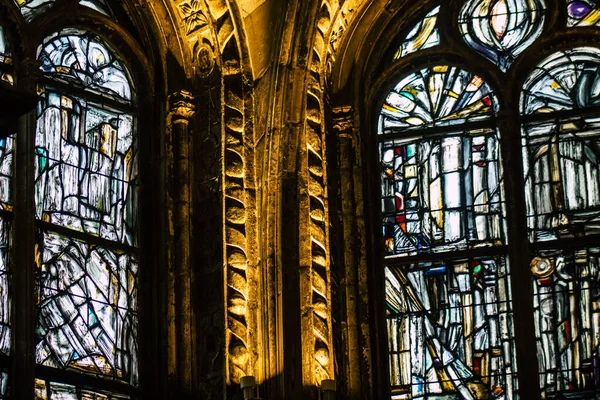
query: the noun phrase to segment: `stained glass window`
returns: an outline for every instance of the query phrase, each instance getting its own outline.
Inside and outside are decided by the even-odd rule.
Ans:
[[[64,369],[74,369],[96,374],[105,375],[135,383],[137,379],[137,367],[135,362],[137,351],[136,335],[137,259],[134,255],[73,239],[43,230],[38,246],[40,256],[37,335],[36,360],[38,364]]]
[[[600,179],[598,171],[600,164],[598,151],[600,118],[594,117],[583,117],[573,116],[562,118],[553,117],[553,113],[557,111],[584,109],[598,104],[598,69],[600,65],[600,50],[592,48],[580,48],[557,53],[542,62],[525,82],[521,102],[521,112],[525,115],[535,115],[536,119],[523,125],[523,156],[528,224],[531,241],[544,241],[599,233],[600,210]]]
[[[567,24],[569,27],[580,26],[592,26],[597,25],[600,21],[600,12],[595,1],[585,0],[572,0],[567,2],[568,21]]]
[[[421,21],[409,32],[401,46],[398,50],[394,58],[398,59],[412,53],[438,45],[440,42],[440,37],[437,25],[437,19],[440,9],[439,5],[426,15],[425,18]]]
[[[380,119],[379,134],[402,132],[411,129],[419,130],[427,127],[444,126],[488,119],[493,115],[495,104],[491,90],[481,77],[456,67],[450,66],[438,66],[427,68],[411,74],[401,80],[387,97],[382,110]]]
[[[534,279],[534,292],[535,326],[537,335],[539,366],[541,374],[540,384],[547,396],[568,392],[578,392],[579,398],[596,398],[596,389],[598,385],[598,374],[600,339],[600,248],[584,248],[575,250],[549,250],[539,251],[537,255],[531,262],[531,269]]]
[[[55,4],[55,0],[15,0],[20,9],[22,14],[27,21],[29,21],[42,14]],[[112,16],[112,12],[104,0],[80,0],[80,4],[95,10],[107,16]]]
[[[138,270],[136,234],[138,179],[133,98],[133,88],[117,55],[98,37],[90,33],[70,29],[65,30],[46,39],[38,52],[47,84],[40,91],[35,140],[35,206],[38,222],[36,259],[37,263],[37,295],[36,362],[43,366],[98,375],[137,385],[137,278]],[[39,380],[36,384],[36,396],[45,399],[126,399],[121,395],[86,392],[73,385]]]
[[[600,118],[585,112],[598,104],[598,68],[600,64],[600,50],[589,46],[556,53],[542,61],[525,81],[521,98],[521,112],[525,121],[522,128],[524,174],[529,236],[534,251],[531,262],[540,385],[546,397],[566,396],[566,398],[596,398],[595,390],[599,387],[598,352],[600,345],[600,316],[597,312],[599,308],[600,249],[594,247],[566,248],[561,240],[600,234],[600,163],[598,150],[600,141]],[[545,242],[543,247],[537,243]]]
[[[132,90],[123,67],[112,52],[102,44],[101,40],[90,33],[86,33],[75,30],[65,30],[59,34],[46,40],[38,56],[42,64],[41,70],[49,76],[58,81],[84,87],[90,92],[109,97],[114,100],[127,103],[132,100]]]
[[[54,4],[55,0],[15,0],[17,4],[20,8],[22,14],[27,21],[30,21],[34,18],[40,15],[50,8]]]
[[[6,82],[12,85],[14,80],[13,78],[11,65],[12,63],[12,59],[9,45],[4,29],[0,25],[0,81]]]
[[[494,94],[481,77],[456,67],[442,65],[420,70],[403,78],[387,97],[381,111],[379,123],[379,147],[382,178],[381,201],[386,273],[386,293],[389,357],[393,399],[449,399],[454,398],[477,399],[499,398],[512,399],[517,386],[509,270],[505,255],[506,233],[504,197],[498,135],[493,118],[497,105]],[[475,257],[468,254],[475,248],[484,249],[489,255]]]
[[[538,38],[542,32],[546,7],[544,0],[466,0],[459,17],[459,27],[465,41],[469,46],[494,63],[503,71],[507,70],[515,59],[520,54]]]
[[[35,386],[35,400],[130,400],[129,396],[120,395],[104,391],[94,390],[89,389],[67,384],[38,379],[36,379]]]

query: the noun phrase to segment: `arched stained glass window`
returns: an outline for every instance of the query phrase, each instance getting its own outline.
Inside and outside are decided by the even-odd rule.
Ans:
[[[597,304],[600,294],[600,249],[593,245],[586,245],[584,237],[600,233],[600,118],[586,111],[598,105],[600,49],[589,47],[582,47],[556,53],[542,61],[525,82],[521,99],[521,112],[525,121],[522,129],[524,174],[528,224],[534,255],[531,264],[533,279],[535,314],[541,386],[548,397],[557,393],[582,392],[592,395],[597,387],[598,372],[596,368],[600,343],[600,313]],[[566,240],[576,238],[582,241],[580,245],[568,246]]]
[[[539,37],[543,29],[546,6],[544,0],[467,0],[460,12],[459,23],[460,30],[466,43],[480,54],[494,63],[503,71],[507,70],[516,58],[520,54]]]
[[[577,26],[581,27],[598,25],[600,21],[600,12],[595,1],[585,0],[569,0],[567,4],[568,19],[567,24],[569,27],[573,27]]]
[[[27,21],[31,21],[36,17],[42,14],[52,7],[56,0],[15,0],[20,9],[23,16]],[[95,10],[104,15],[111,17],[113,15],[109,7],[104,0],[80,0],[80,4]]]
[[[422,21],[421,21],[409,32],[401,46],[398,50],[394,58],[397,59],[401,58],[409,54],[438,45],[440,41],[439,31],[437,27],[437,20],[440,8],[439,6],[428,13]]]
[[[133,86],[123,65],[102,39],[89,32],[71,29],[60,32],[46,39],[38,51],[45,82],[37,109],[35,195],[36,216],[38,220],[37,243],[38,283],[38,303],[36,361],[41,365],[69,371],[81,371],[137,385],[137,287],[138,261],[136,232],[138,179]],[[43,380],[37,380],[35,391],[55,393],[50,399],[69,398],[82,388]]]
[[[403,78],[388,95],[381,111],[379,125],[379,144],[382,178],[381,194],[385,251],[388,342],[392,389],[392,398],[448,398],[487,399],[491,392],[512,400],[516,385],[516,370],[509,283],[510,275],[504,251],[506,240],[504,198],[499,152],[499,138],[493,119],[497,104],[494,94],[480,76],[454,66],[438,65],[415,72]],[[475,254],[473,249],[486,249]]]

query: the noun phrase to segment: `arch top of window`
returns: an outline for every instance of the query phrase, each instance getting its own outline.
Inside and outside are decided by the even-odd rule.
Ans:
[[[522,115],[548,114],[561,111],[591,108],[600,106],[600,49],[593,47],[578,47],[572,49],[556,52],[539,63],[524,83],[520,101],[520,111]]]
[[[116,54],[110,50],[101,38],[91,32],[74,29],[65,29],[46,38],[43,43],[38,49],[38,59],[42,62],[41,69],[45,75],[51,79],[79,87],[96,94],[121,102],[131,104],[134,96],[134,88],[128,73]]]
[[[406,36],[400,47],[395,54],[394,59],[399,59],[415,52],[436,46],[440,44],[440,37],[437,25],[437,21],[441,5],[434,8],[420,21],[412,29]]]
[[[22,14],[26,21],[30,21],[50,9],[54,4],[56,0],[14,0],[18,6]],[[80,5],[90,8],[110,18],[114,18],[113,13],[105,0],[80,0]]]
[[[492,90],[482,77],[459,67],[448,65],[437,65],[419,70],[404,76],[386,97],[380,113],[379,135],[407,133],[429,128],[459,125],[472,122],[490,120],[498,110],[498,102]]]

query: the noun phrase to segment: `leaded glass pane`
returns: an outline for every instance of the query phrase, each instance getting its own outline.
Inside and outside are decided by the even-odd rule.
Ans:
[[[600,102],[600,50],[592,47],[582,47],[558,52],[548,57],[538,65],[525,82],[520,105],[521,113],[526,115],[548,113],[555,111],[575,109],[597,106]]]
[[[546,6],[544,0],[466,0],[459,17],[459,28],[466,43],[480,54],[494,63],[503,71],[507,70],[515,59],[520,54],[539,37],[543,29]]]
[[[80,4],[83,6],[88,7],[97,11],[109,17],[112,17],[112,13],[110,9],[106,3],[102,0],[80,0]]]
[[[598,395],[600,333],[600,247],[572,251],[560,250],[547,250],[539,252],[531,263],[534,296],[535,324],[540,375],[540,383],[546,398],[596,399]]]
[[[523,130],[523,157],[528,225],[531,241],[544,241],[600,233],[600,137],[600,118],[572,118],[545,122],[524,124]]]
[[[15,0],[17,4],[20,8],[22,14],[27,21],[30,21],[34,18],[40,15],[50,8],[54,4],[55,0]]]
[[[38,364],[64,369],[73,369],[112,377],[137,385],[137,312],[137,285],[138,263],[134,255],[91,244],[46,231],[40,232],[37,291],[38,304],[36,360]]]
[[[439,5],[426,15],[424,19],[417,24],[408,34],[394,58],[398,59],[412,53],[438,45],[440,41],[439,31],[437,27],[437,19],[440,9]]]
[[[6,355],[10,355],[11,343],[11,332],[10,328],[11,308],[11,303],[9,287],[8,265],[10,257],[10,222],[5,218],[0,216],[0,354]],[[2,380],[0,375],[0,394],[2,386]]]
[[[36,151],[35,200],[37,218],[51,223],[105,238],[109,240],[135,245],[135,234],[137,207],[137,167],[133,121],[132,116],[78,97],[61,93],[47,87],[39,101],[37,114],[38,118],[35,146]]]
[[[12,188],[12,176],[14,148],[14,136],[10,136],[0,140],[0,210],[13,211]]]
[[[36,379],[34,393],[35,391],[35,400],[127,400],[131,397],[117,394],[113,394],[107,391],[91,390],[76,386],[62,383],[49,381],[40,379]]]
[[[579,26],[591,26],[598,25],[600,21],[600,12],[595,1],[585,0],[572,0],[567,2],[568,21],[567,25],[570,27]]]
[[[409,75],[400,81],[387,97],[382,109],[379,128],[379,135],[435,126],[445,126],[481,120],[490,118],[495,110],[496,102],[491,90],[481,77],[456,67],[448,66],[438,66],[423,69]]]
[[[424,139],[409,139],[386,141],[380,144],[382,176],[382,203],[383,225],[386,252],[390,255],[412,255],[424,253],[452,251],[476,247],[500,245],[505,243],[504,203],[499,158],[499,141],[497,132],[487,129],[473,131],[448,133],[443,136]]]
[[[9,44],[2,26],[0,26],[0,63],[10,64],[12,62]]]
[[[65,30],[57,35],[47,38],[40,49],[38,58],[42,63],[41,68],[45,75],[57,80],[83,87],[93,92],[109,96],[115,100],[130,102],[132,98],[132,89],[124,69],[113,53],[106,46],[101,39],[90,33],[73,30]]]
[[[427,262],[386,268],[386,292],[387,320],[392,391],[392,399],[488,399],[495,398],[512,399],[517,388],[515,350],[511,303],[510,282],[508,267],[503,257]]]

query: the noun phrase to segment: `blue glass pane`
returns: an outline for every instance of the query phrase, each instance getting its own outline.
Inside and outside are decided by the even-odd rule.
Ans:
[[[493,257],[462,260],[443,260],[386,268],[386,295],[388,338],[392,392],[392,399],[469,399],[474,400],[503,399],[514,399],[517,387],[516,368],[516,356],[512,316],[509,269],[503,257]]]
[[[503,71],[507,70],[515,59],[520,54],[539,37],[543,29],[546,6],[544,0],[466,0],[459,17],[459,27],[464,40],[471,47],[480,54],[494,63]]]
[[[426,15],[424,19],[417,24],[408,34],[394,58],[398,59],[407,55],[418,51],[424,49],[436,46],[440,43],[439,31],[437,27],[437,18],[440,10],[440,6],[434,8],[431,12]]]

